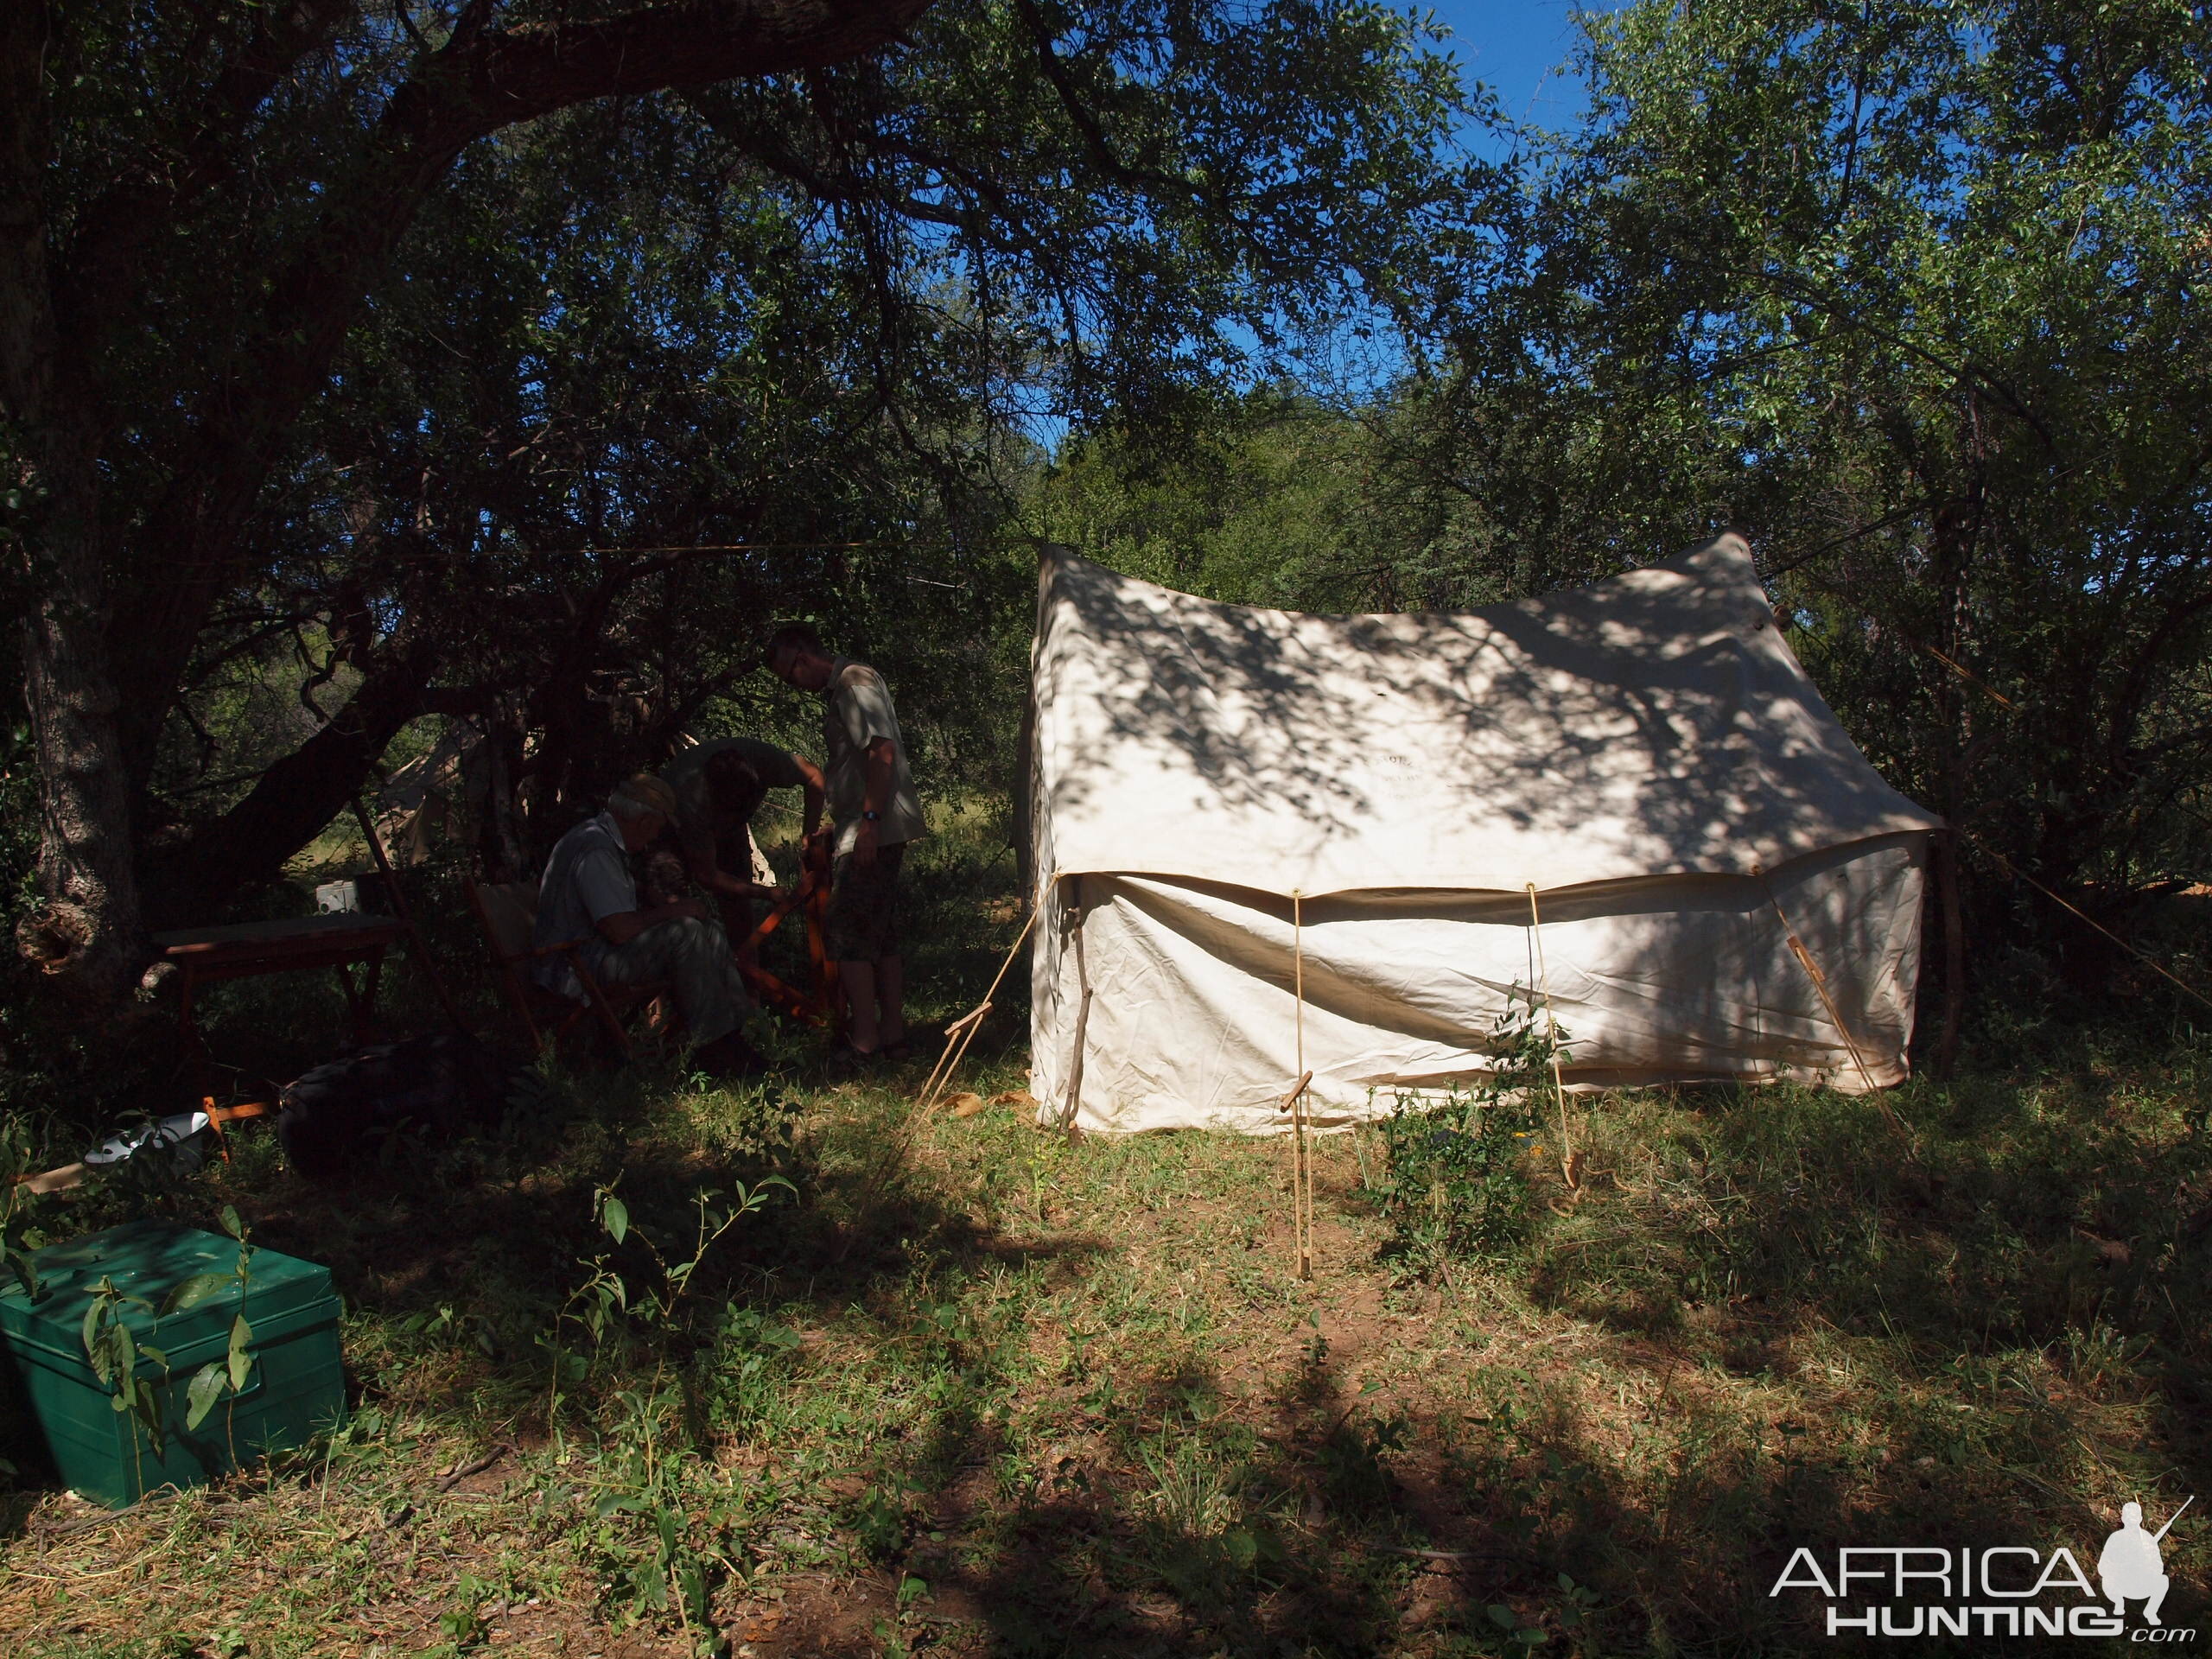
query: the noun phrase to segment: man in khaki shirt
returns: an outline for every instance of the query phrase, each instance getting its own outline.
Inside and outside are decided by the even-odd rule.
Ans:
[[[829,954],[837,961],[849,1011],[849,1044],[857,1055],[904,1058],[908,1052],[902,1006],[903,976],[895,913],[904,847],[926,832],[890,694],[880,674],[865,664],[830,655],[810,626],[793,623],[776,630],[766,644],[765,665],[793,687],[824,696],[824,747],[828,804],[834,828],[832,887],[827,926]]]

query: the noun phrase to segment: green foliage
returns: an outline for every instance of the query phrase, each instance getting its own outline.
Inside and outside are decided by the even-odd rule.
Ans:
[[[1455,1087],[1440,1104],[1430,1096],[1402,1093],[1379,1126],[1384,1163],[1370,1186],[1394,1228],[1391,1252],[1418,1262],[1502,1254],[1525,1242],[1534,1221],[1531,1165],[1543,1154],[1543,1109],[1554,1089],[1553,1062],[1566,1056],[1565,1033],[1555,1032],[1531,993],[1515,991],[1487,1043],[1492,1069],[1480,1085],[1464,1092]]]
[[[110,1389],[112,1409],[134,1420],[134,1434],[143,1432],[157,1458],[162,1457],[168,1428],[166,1402],[169,1369],[167,1352],[150,1340],[135,1337],[126,1320],[127,1310],[136,1307],[149,1315],[149,1336],[158,1335],[160,1320],[235,1289],[241,1309],[232,1320],[225,1357],[202,1364],[188,1382],[186,1427],[196,1431],[226,1393],[234,1397],[243,1391],[254,1363],[251,1327],[244,1314],[245,1298],[251,1284],[251,1255],[245,1229],[233,1206],[222,1205],[219,1223],[238,1245],[238,1261],[230,1274],[193,1274],[175,1284],[158,1303],[125,1294],[105,1275],[93,1287],[82,1325],[81,1342],[96,1378]],[[159,1379],[139,1367],[142,1357],[159,1370]],[[35,1279],[25,1280],[27,1288],[35,1297]],[[31,1269],[29,1262],[16,1265],[19,1274]]]
[[[1732,524],[1746,529],[1766,569],[1791,643],[1884,774],[2048,883],[2094,882],[2118,891],[2200,871],[2212,848],[2202,788],[2212,739],[2212,563],[2202,557],[2201,523],[2212,492],[2202,382],[2211,362],[2199,205],[2212,169],[2212,108],[2201,95],[2208,24],[2201,10],[2169,5],[1921,4],[1859,11],[1800,0],[1715,0],[1586,14],[1591,113],[1532,175],[1522,233],[1469,290],[1473,303],[1392,411],[1392,447],[1427,486],[1478,504],[1459,557],[1528,593],[1643,563]]]
[[[632,1223],[629,1205],[604,1185],[593,1194],[597,1224],[618,1250],[632,1241],[650,1263],[647,1272],[625,1274],[603,1253],[583,1262],[588,1275],[563,1302],[550,1328],[536,1336],[549,1369],[544,1417],[564,1439],[569,1428],[571,1395],[596,1389],[602,1403],[592,1476],[597,1542],[619,1601],[632,1612],[678,1611],[691,1628],[708,1630],[710,1587],[734,1566],[723,1552],[699,1543],[688,1507],[687,1421],[699,1396],[661,1370],[641,1381],[637,1353],[688,1334],[689,1322],[679,1317],[694,1278],[715,1245],[741,1221],[765,1210],[777,1192],[796,1192],[788,1179],[770,1174],[751,1186],[736,1180],[726,1205],[720,1192],[692,1193],[688,1254]],[[702,1348],[702,1382],[711,1383],[715,1351],[737,1357],[740,1382],[759,1386],[760,1365],[747,1370],[742,1361],[775,1351],[778,1335],[726,1308],[720,1341]],[[567,1340],[572,1325],[587,1338],[582,1349]]]
[[[1023,504],[1023,523],[1042,539],[1065,543],[1131,575],[1228,602],[1327,611],[1382,610],[1440,602],[1428,587],[1408,582],[1420,550],[1438,531],[1433,496],[1392,488],[1375,475],[1381,447],[1363,420],[1305,393],[1277,386],[1224,404],[1173,456],[1160,456],[1137,435],[1113,431],[1069,444],[1052,465],[1039,471]]]
[[[226,1393],[233,1399],[244,1392],[255,1360],[250,1349],[253,1333],[243,1310],[251,1281],[251,1258],[245,1228],[233,1206],[224,1205],[219,1214],[224,1230],[238,1243],[238,1255],[230,1275],[196,1275],[181,1282],[164,1300],[161,1312],[163,1315],[235,1287],[240,1309],[232,1320],[224,1359],[204,1363],[188,1385],[188,1428],[196,1429]]]
[[[38,1199],[25,1184],[40,1171],[28,1124],[15,1114],[0,1115],[0,1266],[14,1276],[28,1297],[35,1301],[43,1294],[34,1254],[48,1242],[45,1234],[31,1220]]]
[[[133,1450],[137,1451],[137,1433],[143,1433],[158,1457],[162,1456],[166,1435],[164,1389],[138,1366],[142,1355],[167,1374],[167,1357],[157,1346],[136,1339],[126,1321],[126,1310],[135,1306],[152,1314],[155,1306],[146,1299],[128,1295],[104,1274],[92,1290],[81,1330],[81,1343],[96,1378],[111,1391],[111,1405],[117,1414],[132,1418],[134,1427]]]

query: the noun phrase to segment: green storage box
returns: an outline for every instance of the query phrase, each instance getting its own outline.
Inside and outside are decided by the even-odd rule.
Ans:
[[[238,1263],[238,1245],[226,1237],[167,1223],[140,1222],[45,1249],[35,1255],[41,1294],[34,1303],[13,1276],[0,1292],[0,1331],[63,1480],[71,1489],[115,1509],[162,1488],[194,1486],[268,1452],[293,1446],[344,1420],[345,1394],[336,1325],[339,1306],[327,1268],[260,1248],[251,1251],[243,1312],[251,1329],[252,1368],[242,1393],[224,1395],[196,1430],[186,1430],[188,1384],[202,1364],[224,1358],[241,1298],[235,1286],[158,1321],[146,1307],[125,1304],[122,1313],[134,1341],[150,1341],[168,1355],[168,1375],[142,1355],[138,1372],[163,1388],[165,1440],[159,1457],[135,1414],[117,1412],[85,1352],[83,1331],[94,1287],[105,1276],[123,1293],[158,1306],[173,1286],[197,1274],[230,1274]]]

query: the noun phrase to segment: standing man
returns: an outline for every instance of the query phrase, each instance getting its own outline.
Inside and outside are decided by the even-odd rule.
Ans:
[[[865,664],[830,655],[810,626],[791,623],[776,630],[767,641],[765,661],[770,671],[795,688],[822,693],[825,696],[824,739],[829,804],[835,827],[832,889],[827,921],[827,950],[837,963],[849,1013],[849,1044],[857,1055],[905,1058],[908,1051],[902,1007],[903,979],[895,912],[904,846],[925,833],[925,821],[913,788],[892,698],[880,674]]]
[[[777,889],[753,880],[749,823],[770,788],[798,788],[804,791],[804,831],[810,839],[820,822],[827,788],[823,773],[810,760],[749,737],[734,736],[708,741],[680,753],[663,767],[660,776],[675,794],[677,836],[690,880],[716,898],[723,923],[742,960],[753,961],[752,931],[756,921],[752,900],[773,903]]]
[[[656,777],[641,773],[616,788],[601,813],[571,830],[556,843],[541,880],[534,944],[539,949],[573,943],[591,976],[607,985],[671,980],[694,1047],[694,1063],[714,1077],[733,1077],[759,1071],[765,1064],[741,1033],[741,1021],[752,1002],[731,958],[726,934],[696,899],[643,908],[631,872],[629,855],[657,840],[676,814],[674,792]],[[542,984],[560,995],[582,1001],[583,991],[565,954],[542,956],[534,971]]]

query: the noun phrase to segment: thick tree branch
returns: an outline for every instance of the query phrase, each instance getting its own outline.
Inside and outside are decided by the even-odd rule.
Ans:
[[[394,735],[420,712],[435,653],[404,649],[377,664],[334,717],[296,750],[268,768],[244,799],[149,870],[147,896],[149,921],[156,925],[200,919],[245,887],[274,879],[291,855],[314,837],[359,791]]]
[[[154,574],[158,594],[120,621],[114,658],[128,666],[122,739],[129,775],[143,781],[196,626],[235,574],[237,535],[294,421],[324,381],[362,299],[425,200],[466,145],[505,125],[589,100],[822,67],[887,45],[927,10],[931,0],[696,0],[696,3],[654,6],[592,22],[459,32],[396,91],[350,175],[334,187],[316,226],[273,283],[264,323],[240,356],[241,370],[211,397],[195,442],[171,470],[175,481],[144,529],[148,544],[175,550]]]
[[[855,206],[878,206],[907,218],[973,231],[976,215],[923,201],[898,188],[887,189],[845,171],[835,177],[807,159],[769,123],[752,118],[728,99],[709,93],[694,93],[684,100],[715,134],[738,151],[820,200]]]
[[[64,277],[55,290],[65,335],[79,359],[90,358],[99,341],[114,338],[142,316],[144,290],[138,264],[149,243],[191,204],[229,179],[237,168],[238,141],[284,78],[302,58],[328,44],[346,19],[359,11],[358,0],[293,0],[276,7],[254,10],[254,31],[213,83],[171,165],[118,183],[86,207],[69,249],[58,263]]]

